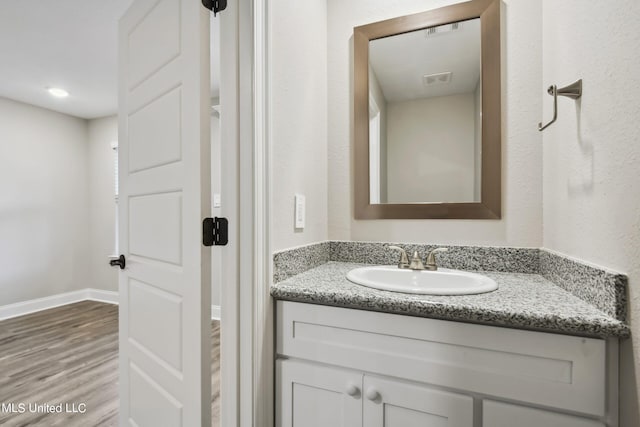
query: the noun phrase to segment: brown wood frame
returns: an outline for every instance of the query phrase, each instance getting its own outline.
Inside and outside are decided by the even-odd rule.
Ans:
[[[354,164],[355,168],[354,183],[355,219],[501,219],[501,71],[500,0],[473,0],[437,9],[360,26],[354,28]],[[369,204],[369,80],[368,76],[369,58],[369,41],[376,39],[475,18],[481,18],[482,119],[482,177],[480,202],[458,203]]]

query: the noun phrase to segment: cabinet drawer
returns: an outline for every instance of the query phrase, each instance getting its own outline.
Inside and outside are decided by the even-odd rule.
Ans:
[[[600,416],[605,414],[605,341],[601,340],[462,323],[292,302],[277,301],[277,352],[281,355],[326,363],[421,382]]]
[[[499,402],[489,401],[483,402],[483,427],[512,427],[515,419],[518,427],[539,427],[543,426],[564,427],[607,427],[601,422],[563,414],[554,413],[537,409],[518,406]]]

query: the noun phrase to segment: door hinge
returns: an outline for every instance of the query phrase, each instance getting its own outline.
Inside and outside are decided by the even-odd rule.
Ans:
[[[228,222],[227,218],[221,217],[216,217],[212,218],[205,218],[203,221],[203,246],[223,246],[228,244]]]
[[[216,16],[218,12],[225,10],[227,6],[227,0],[202,0],[202,3],[204,7],[214,12],[214,16]]]

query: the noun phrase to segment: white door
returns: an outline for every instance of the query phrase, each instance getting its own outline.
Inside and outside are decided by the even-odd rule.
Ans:
[[[290,360],[277,360],[276,365],[276,427],[362,427],[362,398],[361,393],[362,377],[361,373]]]
[[[363,420],[363,425],[369,427],[473,427],[473,401],[472,397],[437,390],[396,380],[391,380],[365,375],[363,390],[364,395]]]
[[[202,426],[211,424],[210,327],[210,249],[202,246],[202,221],[210,212],[209,13],[198,0],[135,0],[119,24],[119,171],[120,193],[119,206],[120,246],[127,263],[119,278],[120,304],[119,347],[120,355],[120,426]]]

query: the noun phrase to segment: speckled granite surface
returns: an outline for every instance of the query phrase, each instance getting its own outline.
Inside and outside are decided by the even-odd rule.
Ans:
[[[273,274],[273,279],[274,283],[281,281],[327,262],[330,260],[330,242],[327,241],[298,247],[274,253],[273,258],[274,267]]]
[[[330,261],[388,265],[397,264],[399,257],[398,251],[388,250],[387,245],[401,246],[411,256],[413,252],[417,251],[423,259],[432,249],[439,247],[447,247],[449,251],[436,254],[438,265],[447,268],[464,270],[510,272],[519,273],[539,273],[539,250],[528,248],[494,247],[462,246],[422,244],[390,243],[339,241],[330,241]]]
[[[437,263],[442,267],[464,270],[478,271],[541,274],[546,279],[608,315],[622,321],[626,321],[627,303],[627,279],[625,275],[587,264],[543,249],[526,248],[462,246],[445,245],[450,251],[437,254]],[[399,254],[395,251],[390,250],[386,247],[391,244],[402,247],[410,254],[416,250],[424,258],[428,251],[441,245],[340,241],[328,241],[283,251],[274,255],[274,284],[329,261],[387,265],[397,264]]]
[[[555,284],[618,320],[625,321],[627,312],[627,276],[622,274],[599,267],[594,266],[542,249],[540,253],[540,273],[547,279]]]
[[[423,258],[430,250],[444,245],[338,241],[326,241],[280,251],[274,254],[274,282],[279,282],[300,273],[329,261],[347,262],[386,265],[396,264],[399,257],[398,252],[387,249],[387,245],[395,245],[404,248],[410,256],[416,249]],[[478,271],[492,271],[526,273],[539,273],[539,249],[526,248],[459,246],[446,245],[449,251],[437,255],[438,265],[447,268]]]
[[[273,285],[271,291],[272,296],[278,299],[295,301],[441,319],[486,324],[524,329],[598,337],[628,337],[629,329],[624,323],[610,316],[555,285],[540,275],[534,274],[487,272],[483,273],[497,281],[500,289],[486,294],[459,296],[436,296],[407,294],[377,290],[354,284],[346,280],[346,273],[362,264],[329,262]]]

